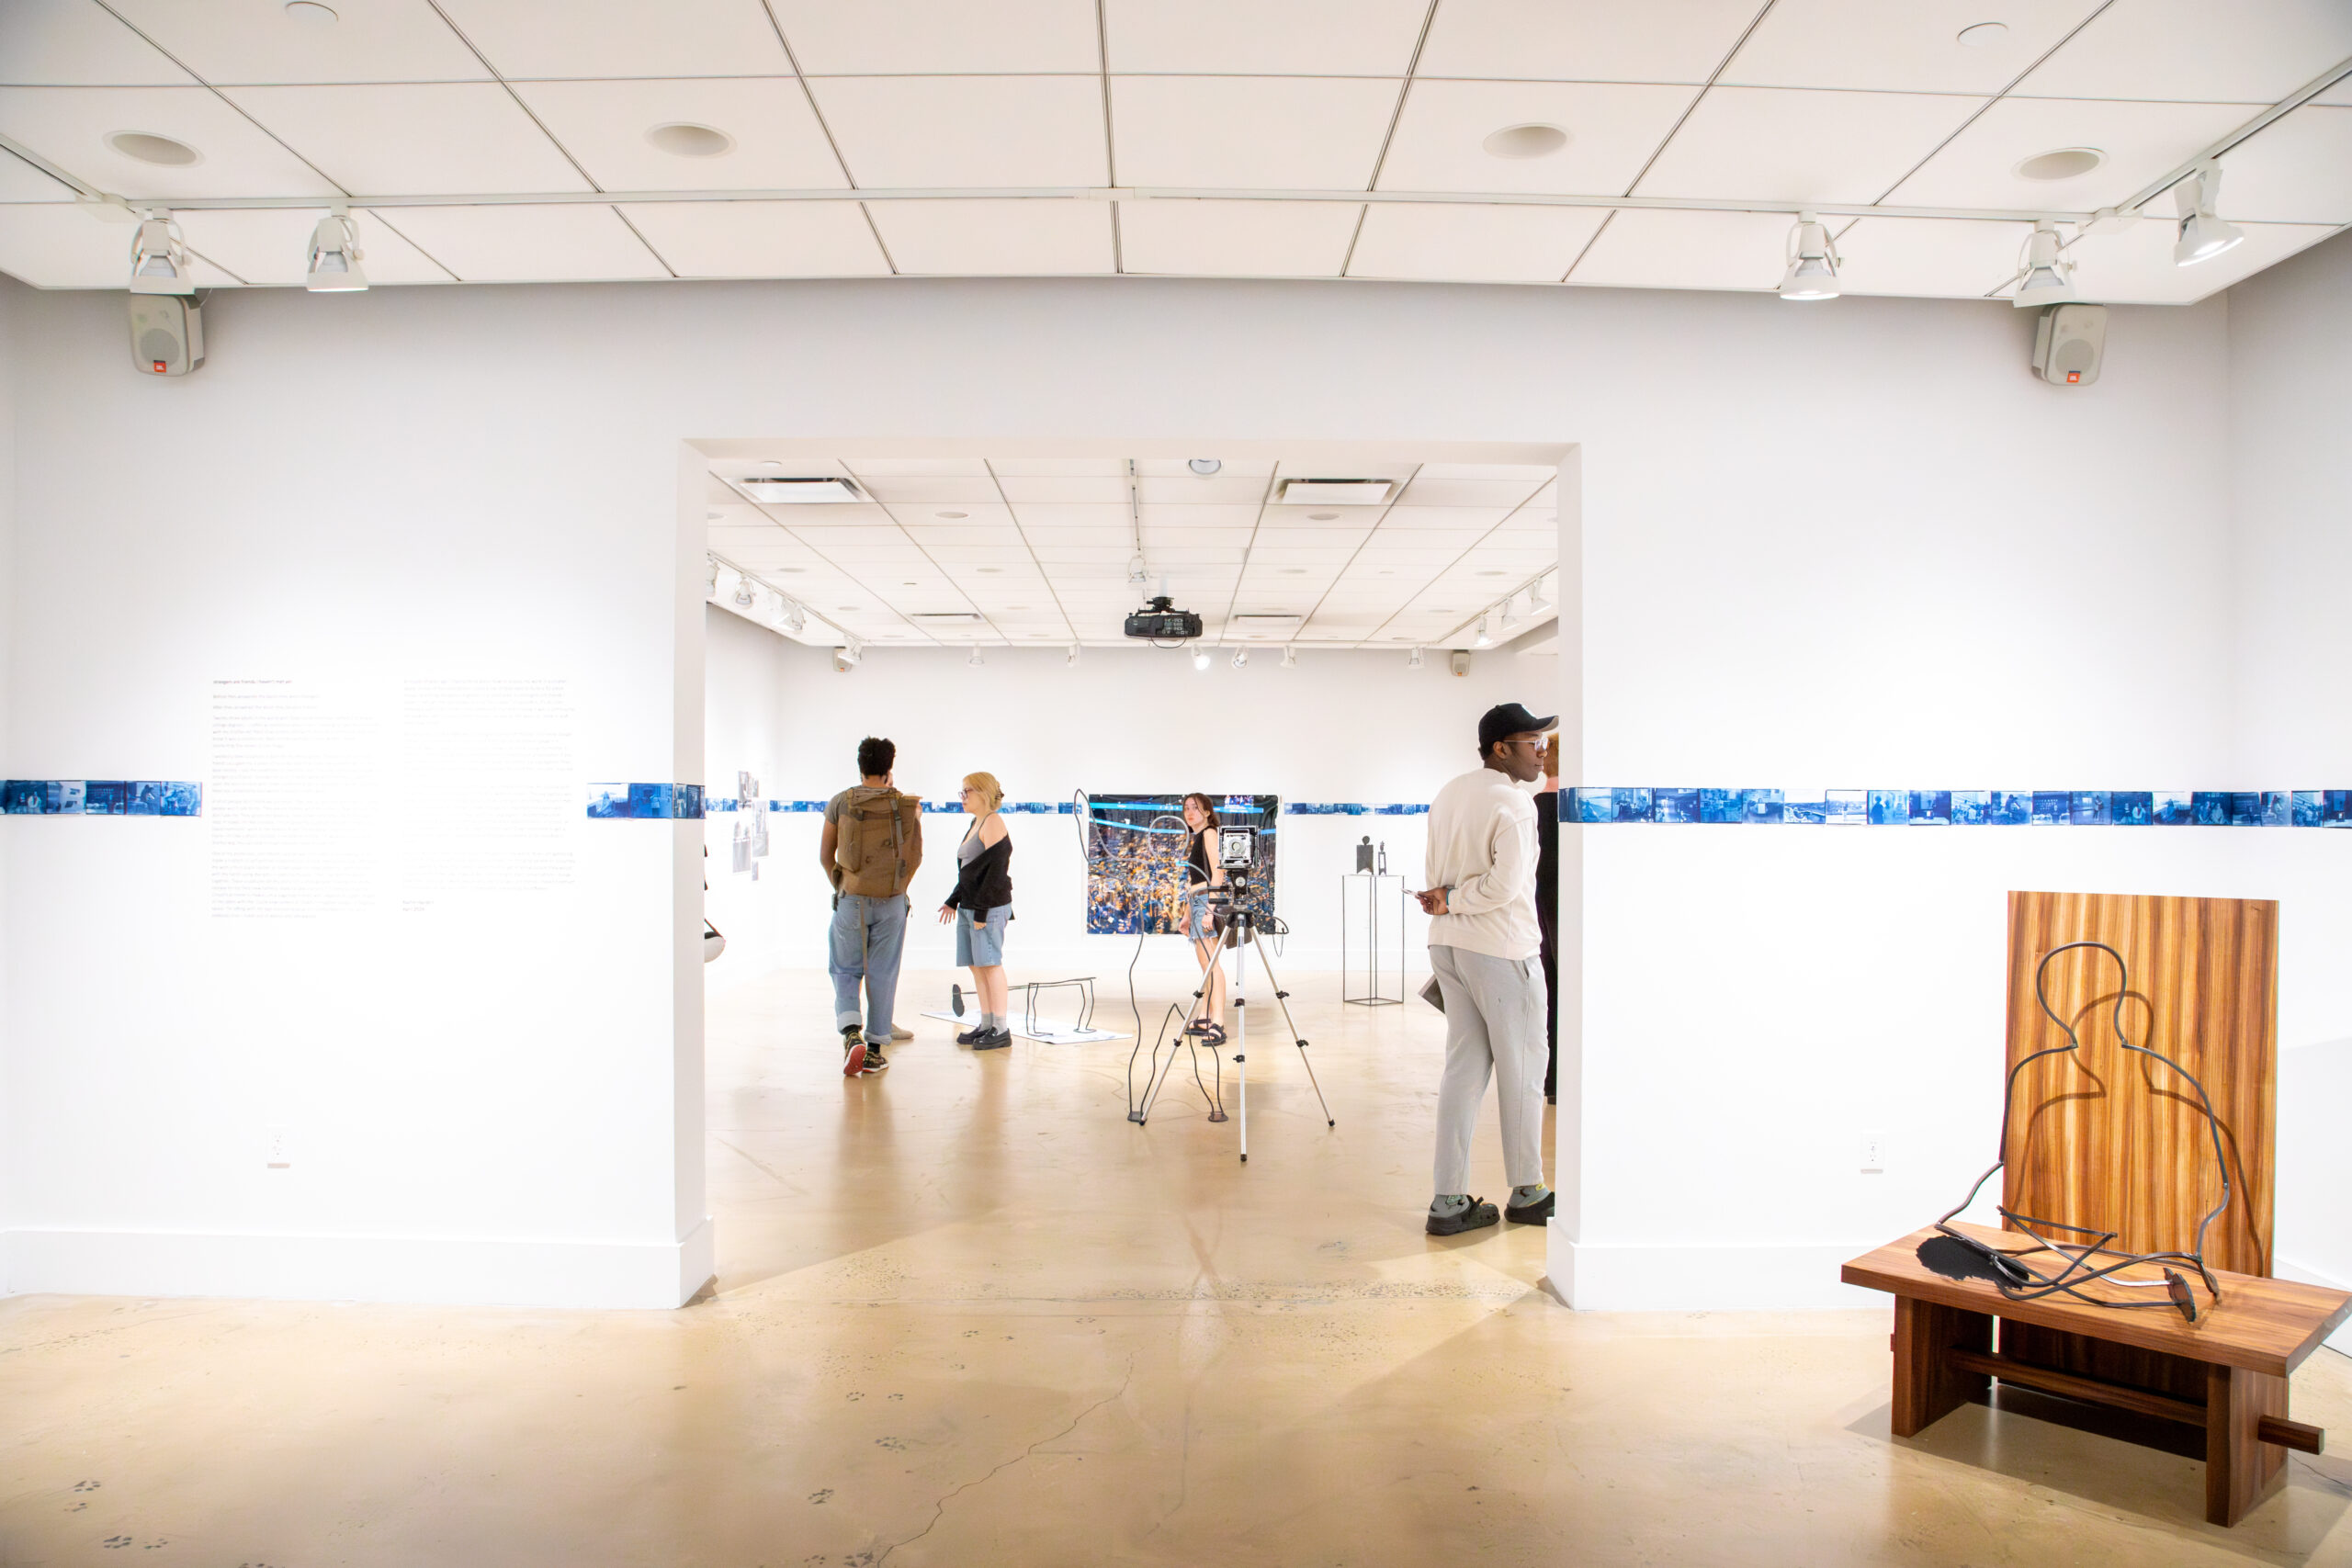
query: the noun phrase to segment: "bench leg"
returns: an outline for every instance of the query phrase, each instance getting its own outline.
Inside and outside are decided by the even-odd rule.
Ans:
[[[1962,1371],[1951,1365],[1945,1352],[1956,1348],[1989,1353],[1994,1340],[1992,1316],[1909,1297],[1896,1297],[1891,1430],[1895,1437],[1911,1437],[1962,1404],[1985,1393],[1991,1381],[1985,1374]]]
[[[2219,1365],[2208,1365],[2206,1512],[2210,1523],[2233,1528],[2276,1484],[2285,1467],[2285,1449],[2259,1439],[2257,1429],[2264,1416],[2284,1417],[2288,1408],[2289,1382],[2282,1377]]]

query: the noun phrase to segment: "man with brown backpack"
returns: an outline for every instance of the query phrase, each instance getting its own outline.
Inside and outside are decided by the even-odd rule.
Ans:
[[[842,1034],[844,1076],[862,1076],[888,1068],[881,1045],[893,1038],[892,1010],[909,910],[907,891],[922,859],[919,798],[894,790],[895,745],[888,739],[868,737],[856,749],[861,784],[834,795],[827,804],[820,840],[820,862],[834,890],[829,970],[834,985],[837,1026]],[[861,1021],[858,992],[863,979],[866,1006]]]

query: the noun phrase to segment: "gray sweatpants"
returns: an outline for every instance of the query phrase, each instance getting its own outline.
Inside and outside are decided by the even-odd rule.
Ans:
[[[1434,1191],[1439,1195],[1470,1193],[1470,1152],[1474,1126],[1491,1071],[1496,1077],[1506,1175],[1512,1187],[1543,1185],[1541,1138],[1544,1080],[1548,1055],[1545,1011],[1550,1004],[1539,956],[1511,961],[1448,945],[1430,945],[1430,961],[1445,1003],[1447,1047],[1438,1101]]]

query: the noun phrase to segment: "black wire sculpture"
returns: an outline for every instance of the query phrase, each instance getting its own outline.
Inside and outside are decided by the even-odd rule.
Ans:
[[[2037,965],[2034,988],[2041,1009],[2066,1034],[2066,1043],[2025,1055],[2007,1074],[1998,1159],[1974,1182],[1964,1200],[1935,1222],[1938,1234],[1917,1249],[1923,1264],[1949,1277],[1988,1279],[2007,1300],[2024,1302],[2062,1294],[2098,1307],[2120,1310],[2174,1308],[2193,1325],[2201,1314],[2195,1292],[2177,1264],[2193,1269],[2215,1305],[2222,1299],[2220,1286],[2204,1256],[2207,1232],[2230,1205],[2231,1185],[2221,1125],[2203,1085],[2177,1063],[2146,1045],[2134,1043],[2123,1030],[2123,1008],[2130,996],[2128,966],[2118,951],[2104,942],[2080,940],[2052,948]],[[2094,949],[2114,959],[2120,971],[2112,1023],[2121,1048],[2161,1063],[2197,1090],[2222,1182],[2221,1200],[2199,1223],[2192,1250],[2122,1253],[2110,1246],[2118,1233],[2016,1213],[2004,1205],[1996,1205],[2004,1222],[2041,1245],[2017,1252],[2001,1250],[1956,1229],[1950,1222],[1973,1203],[1986,1182],[2006,1165],[2016,1085],[2025,1067],[2045,1056],[2079,1051],[2081,1043],[2074,1027],[2052,1007],[2045,989],[2046,970],[2060,954],[2076,949]],[[2102,1280],[2114,1288],[2164,1290],[2163,1300],[2116,1299],[2087,1293],[2083,1287]],[[2161,1280],[2114,1278],[2121,1270],[2141,1266],[2161,1268]],[[2064,1259],[2064,1266],[2036,1268],[2022,1259],[2044,1251]],[[2044,1230],[2093,1238],[2086,1243],[2060,1241]]]

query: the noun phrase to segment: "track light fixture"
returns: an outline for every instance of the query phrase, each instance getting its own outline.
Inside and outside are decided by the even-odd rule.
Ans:
[[[1281,659],[1281,667],[1287,669],[1296,667],[1296,649],[1295,645],[1286,645],[1283,649]]]
[[[1068,647],[1066,652],[1066,665],[1074,669],[1079,663],[1080,656],[1080,644],[1072,641]]]
[[[1551,608],[1550,601],[1545,597],[1544,581],[1540,578],[1529,588],[1529,615],[1532,617],[1541,615]]]
[[[1515,593],[1503,600],[1500,612],[1502,629],[1509,630],[1518,626],[1520,617],[1517,612],[1517,597]]]
[[[1483,649],[1494,646],[1494,639],[1490,627],[1490,616],[1481,615],[1476,624],[1476,630],[1472,641],[1472,648]]]
[[[345,209],[337,206],[315,226],[310,242],[305,288],[313,292],[365,291],[369,286],[359,264],[363,254],[358,245],[356,225]]]
[[[1795,301],[1830,300],[1839,296],[1838,270],[1840,261],[1828,231],[1813,211],[1802,211],[1787,240],[1787,265],[1778,291],[1781,299]]]
[[[804,632],[806,626],[806,608],[797,602],[786,601],[783,620],[786,629],[795,634]]]
[[[2058,229],[2052,221],[2038,221],[2027,243],[2024,280],[2012,300],[2018,308],[2032,308],[2075,300],[2073,265],[2063,256]]]
[[[1411,649],[1408,654],[1408,665],[1409,670],[1419,670],[1424,667],[1424,649],[1418,646]]]
[[[707,596],[716,597],[721,568],[717,558],[707,558],[706,585]]]
[[[137,294],[192,295],[197,290],[190,273],[189,259],[177,226],[163,209],[151,209],[140,224],[132,246],[130,292]]]
[[[1231,660],[1232,667],[1238,671],[1245,668],[1249,660],[1249,650],[1245,649],[1236,649]]]
[[[2179,221],[2174,257],[2177,265],[2187,266],[2214,257],[2238,244],[2245,238],[2243,230],[2217,217],[2216,209],[2222,171],[2217,164],[2203,164],[2174,188]]]
[[[733,598],[734,604],[750,609],[758,600],[758,590],[749,577],[739,577]]]
[[[966,662],[968,667],[978,668],[984,666],[985,660],[978,645],[975,643],[971,648]]]
[[[1210,668],[1211,655],[1205,648],[1196,649],[1193,657],[1193,663],[1196,671],[1205,671]]]

